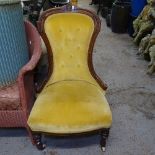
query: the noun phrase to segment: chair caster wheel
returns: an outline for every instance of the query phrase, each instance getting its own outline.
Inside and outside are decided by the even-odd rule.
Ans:
[[[35,135],[34,138],[34,143],[36,146],[38,150],[44,150],[46,147],[46,145],[42,143],[41,137],[40,133],[39,135]]]
[[[105,152],[106,150],[106,148],[105,147],[101,147],[102,152]]]
[[[101,149],[104,153],[106,149],[106,138],[102,137],[101,141],[100,142]]]
[[[37,149],[40,150],[44,150],[46,147],[46,145],[40,142],[39,141],[36,145]]]

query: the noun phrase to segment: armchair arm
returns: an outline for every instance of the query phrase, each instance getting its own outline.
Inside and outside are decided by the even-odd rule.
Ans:
[[[30,60],[20,71],[18,77],[18,84],[20,95],[21,100],[22,108],[27,111],[27,116],[30,111],[34,102],[35,96],[34,80],[33,76],[33,72],[40,59],[41,55],[41,40],[39,34],[36,29],[30,22],[26,21],[25,22],[25,32],[26,30],[27,41],[29,49]]]
[[[22,68],[19,73],[19,76],[24,75],[26,72],[31,71],[35,68],[39,61],[41,56],[41,40],[39,34],[36,29],[30,22],[26,21],[25,20],[25,25],[27,37],[27,41],[29,49],[30,55],[30,61],[23,67]]]

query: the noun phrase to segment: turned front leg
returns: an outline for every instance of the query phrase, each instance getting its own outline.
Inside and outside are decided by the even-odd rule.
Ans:
[[[102,151],[105,152],[106,148],[106,142],[109,135],[109,129],[102,131],[101,132],[101,138],[100,143]]]
[[[33,134],[34,143],[36,146],[38,150],[44,150],[46,147],[46,145],[42,143],[42,135],[40,134],[35,134],[34,136]]]

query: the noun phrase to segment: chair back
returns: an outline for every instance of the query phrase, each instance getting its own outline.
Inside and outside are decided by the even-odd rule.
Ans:
[[[77,8],[72,11],[71,7],[65,6],[65,7],[53,9],[47,11],[43,13],[39,20],[38,25],[39,30],[46,44],[49,56],[49,61],[51,67],[49,71],[49,79],[48,84],[61,81],[68,80],[81,80],[89,82],[96,84],[96,82],[92,76],[94,71],[92,63],[92,54],[94,43],[98,34],[100,30],[100,19],[95,14],[88,10]]]

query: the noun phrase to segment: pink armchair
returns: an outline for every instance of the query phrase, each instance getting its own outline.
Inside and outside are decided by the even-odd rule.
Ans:
[[[25,22],[25,27],[27,39],[27,41],[29,49],[30,61],[19,71],[19,75],[17,81],[12,85],[4,88],[0,88],[0,126],[1,128],[12,127],[25,127],[27,130],[31,138],[31,132],[29,132],[29,129],[27,125],[27,119],[34,102],[35,96],[34,81],[33,76],[33,72],[40,58],[41,54],[41,49],[40,45],[41,45],[40,37],[36,29],[30,22],[26,21]]]

